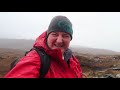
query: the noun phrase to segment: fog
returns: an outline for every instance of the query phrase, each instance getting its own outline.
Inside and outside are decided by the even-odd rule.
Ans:
[[[73,25],[73,39],[70,44],[73,45],[77,45],[89,47],[94,48],[107,49],[120,52],[120,12],[0,12],[0,38],[19,39],[36,39],[40,34],[46,30],[47,30],[49,24],[52,18],[57,15],[63,15],[68,17],[72,23]]]

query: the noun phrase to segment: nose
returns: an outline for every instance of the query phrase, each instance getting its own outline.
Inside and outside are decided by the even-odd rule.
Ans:
[[[62,43],[63,41],[63,37],[62,36],[58,36],[56,42],[58,43]]]

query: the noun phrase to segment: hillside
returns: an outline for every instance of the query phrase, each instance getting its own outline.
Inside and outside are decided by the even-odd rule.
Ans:
[[[83,73],[86,75],[86,78],[96,77],[100,77],[106,74],[111,74],[115,76],[119,74],[120,72],[119,68],[120,66],[120,55],[95,55],[85,54],[81,54],[77,55],[73,52],[78,60],[79,60]],[[18,57],[22,57],[25,53],[25,51],[17,49],[16,49],[0,48],[0,78],[1,78],[10,70],[10,66],[11,62],[15,60]],[[112,70],[112,67],[113,69],[115,68],[119,70]]]
[[[31,40],[19,39],[0,39],[0,48],[6,48],[15,49],[26,50],[30,50],[28,49],[32,48],[33,44],[35,40]],[[75,52],[79,54],[87,54],[100,55],[100,54],[103,55],[116,55],[116,54],[120,55],[120,52],[116,52],[111,50],[102,49],[94,48],[90,48],[82,46],[72,46],[71,44],[70,48],[71,48],[73,52]]]
[[[20,39],[0,39],[0,48],[6,48],[15,49],[26,50],[30,50],[28,49],[32,48],[32,46],[34,42],[34,40],[30,40]]]
[[[10,67],[10,63],[14,60],[16,59],[14,58],[21,57],[24,55],[25,51],[20,50],[16,49],[0,48],[0,49],[0,77],[2,77],[9,71]]]
[[[72,45],[74,46],[70,46],[70,49],[73,49],[71,50],[77,54],[86,54],[99,55],[120,55],[120,52],[118,52],[110,50],[104,49],[93,48],[81,46]]]

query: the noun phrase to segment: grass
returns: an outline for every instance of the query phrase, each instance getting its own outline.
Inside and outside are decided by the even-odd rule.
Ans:
[[[83,54],[84,55],[79,54],[81,55],[75,55],[78,60],[79,60],[83,73],[86,79],[87,78],[100,77],[106,74],[111,74],[115,76],[115,75],[120,73],[120,70],[113,70],[110,68],[116,67],[120,67],[120,55],[113,55],[115,56],[109,55],[110,56],[106,55],[108,56],[98,55],[97,56],[93,55]],[[23,52],[25,51],[21,52],[14,50],[10,49],[12,50],[0,50],[0,78],[4,77],[4,75],[8,72],[10,68],[10,64],[16,57],[20,56],[20,57],[24,55],[25,52]]]

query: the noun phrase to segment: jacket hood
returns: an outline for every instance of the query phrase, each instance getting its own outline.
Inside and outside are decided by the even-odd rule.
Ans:
[[[38,37],[37,38],[34,43],[33,46],[33,47],[40,48],[44,48],[45,50],[48,49],[46,42],[47,38],[47,32],[46,31],[44,32]]]

